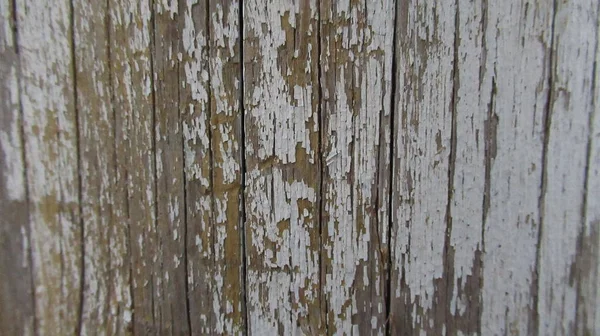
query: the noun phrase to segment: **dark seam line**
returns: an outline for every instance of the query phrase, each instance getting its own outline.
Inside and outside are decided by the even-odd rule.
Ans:
[[[76,330],[76,334],[81,335],[83,324],[83,319],[85,280],[85,227],[83,217],[83,213],[82,198],[83,194],[82,187],[82,166],[81,143],[81,133],[79,117],[80,117],[78,105],[77,84],[77,68],[75,48],[76,48],[75,33],[75,25],[74,8],[73,1],[69,1],[70,19],[70,25],[71,51],[70,55],[71,59],[71,67],[73,82],[73,89],[74,109],[76,133],[76,153],[77,161],[78,183],[78,200],[79,222],[81,231],[80,236],[81,252],[80,275],[80,286],[78,314],[78,325]]]
[[[246,141],[245,130],[244,81],[244,35],[243,14],[244,0],[240,0],[238,9],[239,43],[240,53],[239,51],[240,63],[239,71],[240,79],[240,90],[239,95],[241,134],[240,146],[241,150],[240,156],[241,160],[241,179],[240,202],[241,222],[240,228],[242,235],[242,274],[243,298],[242,306],[243,322],[246,336],[249,334],[248,315],[248,303],[247,272],[246,227],[245,191],[246,187]]]
[[[538,199],[539,223],[535,267],[535,280],[531,295],[533,298],[533,315],[534,330],[539,332],[539,294],[541,253],[543,238],[544,221],[545,199],[547,184],[547,178],[548,150],[551,124],[552,120],[552,108],[554,96],[554,81],[553,74],[555,65],[554,52],[555,37],[554,34],[556,18],[557,4],[557,0],[553,0],[553,6],[550,36],[550,55],[548,65],[548,93],[544,115],[544,134],[542,154],[542,177],[540,187],[540,195]]]
[[[391,335],[391,327],[390,323],[391,313],[391,298],[392,258],[391,250],[392,244],[391,240],[392,236],[393,218],[393,195],[394,157],[395,131],[396,127],[395,123],[397,100],[396,92],[397,86],[397,40],[398,6],[398,1],[395,1],[394,12],[392,42],[391,88],[390,119],[390,137],[389,160],[388,187],[388,202],[387,207],[388,212],[387,243],[388,245],[387,252],[386,288],[386,311],[385,332],[387,336]]]

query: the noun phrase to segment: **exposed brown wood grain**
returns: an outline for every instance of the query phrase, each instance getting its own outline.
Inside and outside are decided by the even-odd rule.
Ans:
[[[125,314],[123,320],[125,324],[131,324],[133,332],[137,334],[160,333],[160,323],[158,307],[155,298],[159,292],[161,279],[156,217],[156,200],[154,138],[153,76],[150,50],[152,26],[150,1],[111,0],[108,5],[109,9],[110,61],[111,87],[115,120],[116,173],[116,204],[123,206],[116,215],[121,224],[128,226],[127,235],[128,239],[127,244],[130,269],[130,283],[132,299],[132,315]]]
[[[115,140],[115,116],[112,103],[110,64],[108,2],[73,2],[73,35],[74,47],[76,107],[78,112],[79,152],[81,187],[81,200],[83,240],[83,279],[80,333],[85,334],[125,334],[129,325],[126,318],[132,314],[127,239],[128,226],[122,215],[124,207],[122,203],[116,196],[117,186]]]
[[[281,1],[260,0],[244,2],[243,42],[244,46],[243,76],[244,86],[246,184],[245,191],[248,331],[253,334],[270,333],[294,334],[298,333],[321,333],[324,326],[321,315],[320,262],[320,225],[318,201],[320,168],[319,164],[318,63],[318,13],[315,1]]]
[[[180,63],[178,56],[181,51],[181,29],[176,1],[168,2],[157,1],[154,8],[153,25],[154,29],[153,52],[152,56],[154,76],[155,121],[154,125],[156,168],[157,228],[157,266],[159,270],[156,275],[160,279],[156,293],[155,303],[158,311],[157,321],[160,333],[179,335],[190,333],[187,279],[186,212],[183,139],[180,100]]]
[[[389,182],[389,160],[391,93],[391,73],[395,7],[392,1],[356,2],[321,1],[320,20],[322,107],[322,146],[323,178],[321,196],[323,200],[322,216],[324,292],[327,303],[327,318],[328,334],[385,334],[387,321],[386,290],[388,264],[388,213],[387,194]]]

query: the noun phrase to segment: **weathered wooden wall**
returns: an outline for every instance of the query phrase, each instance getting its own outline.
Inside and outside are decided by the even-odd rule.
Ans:
[[[189,334],[314,335],[600,335],[600,92],[599,1],[590,0],[438,0],[0,0],[0,335],[185,335]]]

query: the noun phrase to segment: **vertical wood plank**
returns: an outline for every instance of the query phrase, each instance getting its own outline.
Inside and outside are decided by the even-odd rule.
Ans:
[[[576,332],[578,301],[577,293],[579,284],[577,280],[578,268],[583,267],[586,255],[578,255],[578,251],[581,247],[580,239],[586,237],[585,208],[585,193],[590,125],[594,96],[594,63],[596,56],[598,17],[598,3],[594,1],[576,1],[572,2],[557,2],[553,24],[553,40],[551,78],[551,94],[548,106],[545,152],[544,179],[545,187],[541,211],[543,215],[538,267],[539,281],[539,297],[538,306],[540,334],[570,334]]]
[[[161,333],[182,335],[190,333],[190,326],[187,303],[187,275],[186,226],[183,136],[180,114],[180,63],[178,57],[181,51],[181,36],[177,1],[155,1],[153,59],[155,107],[155,135],[157,219],[157,266],[160,270],[156,275],[158,280],[156,298],[157,322]]]
[[[586,194],[585,199],[584,227],[578,240],[577,268],[578,276],[578,301],[576,321],[576,335],[587,335],[600,334],[600,97],[600,74],[597,67],[600,62],[600,18],[597,22],[596,38],[595,63],[593,69],[593,90],[591,94],[593,111],[590,120],[590,131],[587,166]]]
[[[241,78],[242,72],[240,48],[240,3],[235,0],[226,1],[210,1],[208,12],[209,49],[210,115],[212,165],[211,170],[214,213],[213,234],[214,265],[213,278],[213,311],[215,323],[214,332],[221,334],[240,334],[245,331],[244,272],[243,244],[244,226],[241,213],[243,192],[242,187],[242,135]]]
[[[154,133],[153,89],[150,47],[151,43],[151,5],[149,1],[119,0],[111,0],[109,4],[110,30],[111,79],[116,132],[116,156],[117,178],[116,204],[125,205],[124,211],[117,213],[118,222],[128,226],[128,239],[133,315],[124,314],[124,324],[132,323],[134,334],[160,333],[155,298],[159,284],[160,270],[158,266],[156,216]]]
[[[208,52],[208,1],[186,1],[181,7],[181,20],[179,24],[182,32],[182,41],[180,73],[180,106],[184,144],[187,233],[188,283],[191,332],[195,334],[215,333],[216,319],[213,308],[213,259],[214,213],[212,199],[212,167],[210,113],[209,102],[210,98],[209,83]]]
[[[248,332],[252,334],[279,333],[285,334],[308,333],[322,333],[321,313],[319,239],[320,228],[318,198],[319,191],[319,173],[318,70],[317,9],[315,1],[285,1],[256,0],[243,2],[243,25],[244,61],[243,66],[245,125],[245,154],[247,170],[245,174],[245,212],[246,220]]]
[[[15,9],[13,1],[4,0],[0,2],[0,172],[0,244],[2,248],[0,255],[0,274],[2,278],[0,285],[0,329],[2,333],[18,335],[34,335],[34,296],[32,284],[32,274],[29,219],[28,215],[27,184],[25,176],[24,148],[22,130],[22,116],[20,106],[20,92],[19,88],[20,74],[17,35],[14,18]]]
[[[523,334],[530,332],[534,322],[535,279],[534,274],[539,221],[538,200],[540,195],[544,106],[547,99],[547,76],[550,21],[553,7],[547,2],[533,3],[523,2],[508,4],[460,1],[458,5],[458,37],[456,107],[456,147],[453,194],[451,205],[452,224],[451,239],[453,276],[449,326],[449,332],[507,332]]]
[[[71,38],[70,1],[60,0],[41,3],[24,0],[16,1],[17,29],[19,33],[19,53],[22,75],[21,87],[28,187],[30,202],[30,223],[35,294],[36,325],[38,334],[71,334],[78,332],[80,315],[82,250],[81,231],[78,197],[78,173],[76,113],[74,103],[73,66],[71,56]]]
[[[322,1],[320,10],[321,44],[321,58],[323,129],[322,133],[323,187],[323,245],[324,291],[328,306],[327,317],[328,334],[385,334],[386,314],[386,292],[388,205],[380,196],[379,188],[383,186],[387,189],[389,176],[384,174],[389,161],[380,161],[389,157],[389,146],[382,134],[389,136],[391,101],[392,50],[395,7],[393,1],[358,2]]]
[[[450,161],[453,114],[453,68],[455,36],[455,3],[446,2],[435,4],[424,2],[400,2],[397,15],[397,44],[396,101],[393,168],[393,189],[392,208],[393,228],[391,244],[392,252],[390,322],[391,334],[442,333],[447,313],[447,282],[449,266],[445,263],[447,250],[446,231],[452,225],[447,210],[452,171],[454,163]]]
[[[448,293],[449,313],[446,326],[449,334],[481,334],[482,295],[481,290],[484,280],[482,276],[484,208],[484,202],[488,200],[486,196],[486,178],[490,178],[486,166],[486,133],[485,128],[489,102],[482,100],[487,98],[490,92],[483,93],[479,90],[489,89],[484,81],[486,51],[483,44],[485,40],[485,25],[487,6],[484,0],[477,1],[459,0],[457,4],[456,31],[454,106],[455,110],[455,150],[451,197],[449,207],[452,222],[448,260],[449,270],[449,284]]]
[[[84,280],[81,329],[82,334],[96,333],[104,335],[125,334],[129,326],[125,321],[131,314],[131,296],[129,282],[129,265],[127,245],[127,223],[117,218],[117,213],[123,206],[116,201],[115,121],[111,96],[108,12],[108,2],[73,1],[74,39],[74,51],[76,71],[76,94],[79,123],[80,145],[81,206],[84,232],[83,236]]]
[[[185,242],[183,258],[162,248],[163,268],[174,260],[171,270],[176,270],[183,261],[184,281],[175,286],[165,287],[162,295],[174,297],[163,304],[166,309],[179,303],[181,309],[172,312],[169,319],[163,316],[164,325],[171,327],[172,319],[189,319],[189,327],[173,324],[173,328],[191,328],[191,333],[241,333],[244,327],[243,309],[242,230],[240,213],[241,159],[239,140],[241,136],[241,119],[239,97],[240,80],[238,6],[236,2],[187,3],[161,2],[157,6],[156,21],[156,49],[155,54],[157,121],[157,170],[159,181],[159,229],[164,223],[180,217],[186,222],[172,223],[159,233],[160,237],[167,236]],[[180,188],[175,184],[177,171],[185,172],[185,178]],[[173,282],[173,274],[162,282]],[[183,159],[179,168],[177,162],[179,156]],[[183,305],[189,297],[189,308]],[[171,200],[160,201],[163,197]]]

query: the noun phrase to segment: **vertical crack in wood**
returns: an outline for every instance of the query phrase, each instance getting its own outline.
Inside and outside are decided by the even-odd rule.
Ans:
[[[328,299],[325,293],[325,284],[324,255],[326,252],[323,244],[326,239],[326,232],[323,223],[324,204],[323,201],[324,162],[323,133],[324,118],[322,105],[323,91],[321,56],[322,51],[321,30],[321,0],[316,0],[317,8],[317,27],[316,31],[317,37],[317,55],[318,59],[317,70],[317,92],[318,96],[317,100],[318,140],[318,184],[319,188],[316,196],[318,199],[318,215],[319,249],[319,293],[321,301],[319,323],[317,330],[321,331],[324,327],[324,334],[328,336],[327,310],[328,312]]]
[[[189,335],[193,334],[192,333],[190,300],[190,297],[189,265],[188,258],[188,198],[187,200],[188,193],[187,186],[188,188],[188,183],[185,170],[186,169],[185,162],[185,133],[181,131],[181,154],[184,161],[181,174],[182,181],[183,203],[183,248],[184,278],[184,290],[187,326]],[[181,93],[180,91],[181,87],[180,70],[181,63],[177,62],[177,95],[178,119],[179,127],[183,127],[184,121],[182,115],[182,110],[185,108],[181,106]]]
[[[69,24],[71,49],[70,51],[72,78],[73,76],[73,93],[75,125],[75,145],[77,165],[77,174],[78,188],[77,192],[78,198],[77,202],[78,204],[80,232],[81,255],[80,266],[80,273],[79,304],[77,314],[78,318],[76,334],[81,335],[83,323],[83,314],[85,291],[85,227],[82,204],[83,199],[82,182],[82,164],[81,129],[80,112],[78,106],[77,81],[77,66],[75,52],[76,47],[75,34],[75,17],[73,0],[69,1],[69,14],[70,20]]]
[[[390,91],[391,89],[390,117],[390,133],[389,156],[389,172],[387,178],[388,195],[387,206],[388,217],[386,234],[387,248],[387,254],[386,259],[381,261],[386,263],[385,272],[385,287],[384,292],[386,319],[384,324],[384,328],[385,335],[391,336],[391,330],[390,321],[391,317],[391,290],[392,268],[393,263],[391,250],[393,245],[391,242],[392,237],[393,217],[393,187],[394,157],[395,153],[394,148],[396,141],[395,133],[396,127],[395,123],[397,102],[398,97],[396,96],[397,80],[398,73],[397,66],[398,61],[397,52],[398,54],[397,45],[398,29],[397,27],[399,11],[398,1],[394,1],[394,8],[393,20],[392,49],[391,80]]]
[[[490,204],[491,188],[491,161],[486,154],[488,152],[484,150],[484,188],[482,200],[482,204],[481,235],[480,239],[481,243],[481,252],[485,254],[485,229],[487,220],[487,216]],[[482,0],[481,5],[481,13],[482,17],[480,22],[481,26],[481,49],[482,53],[479,71],[479,90],[481,93],[481,86],[483,82],[483,78],[487,59],[487,42],[486,35],[488,24],[488,17],[487,13],[488,5],[488,0]],[[495,83],[494,79],[492,79],[492,91],[488,107],[488,120],[491,116],[492,110],[494,107]],[[481,334],[481,324],[480,322],[478,333]],[[480,313],[480,321],[481,323],[481,311]],[[484,139],[488,139],[487,138],[484,134]]]
[[[532,299],[532,304],[531,315],[529,321],[533,326],[527,329],[534,331],[539,331],[539,307],[540,269],[541,259],[542,241],[544,226],[544,212],[547,183],[548,148],[552,118],[552,110],[554,95],[554,85],[553,81],[556,63],[554,46],[555,42],[555,29],[557,5],[557,0],[553,0],[552,9],[552,18],[550,36],[549,56],[548,67],[548,83],[547,81],[548,93],[544,109],[544,123],[543,136],[542,159],[540,191],[540,195],[538,200],[539,220],[535,266],[535,270],[531,293]]]
[[[150,30],[149,52],[150,76],[150,88],[151,102],[152,118],[151,122],[152,128],[150,132],[152,138],[151,143],[152,162],[151,173],[154,184],[153,207],[154,217],[153,221],[154,231],[156,235],[155,248],[162,252],[162,244],[159,236],[158,223],[159,214],[158,211],[158,185],[159,181],[157,169],[157,136],[156,132],[157,126],[156,90],[155,77],[155,66],[156,36],[155,37],[156,27],[155,0],[149,0],[150,14],[149,20],[153,26]],[[156,312],[162,313],[156,305],[155,297],[157,288],[155,288],[155,276],[161,277],[153,272],[151,278],[152,289],[151,293],[152,305],[151,309],[152,313],[153,331],[158,332],[157,325],[161,326],[162,320],[162,316],[156,317]],[[162,259],[159,266],[153,265],[162,271]]]
[[[245,122],[245,116],[244,65],[244,24],[243,20],[244,4],[244,0],[239,0],[238,6],[239,52],[240,62],[239,71],[240,79],[239,102],[240,123],[241,123],[240,131],[241,135],[240,147],[241,175],[241,186],[239,196],[240,201],[239,208],[241,213],[240,222],[242,260],[242,297],[243,330],[247,336],[249,334],[248,315],[247,263],[246,210],[245,198],[246,192],[246,145]]]
[[[207,75],[207,84],[206,88],[208,95],[206,106],[207,121],[206,130],[208,141],[208,157],[210,170],[209,175],[209,184],[208,189],[210,193],[210,209],[212,216],[210,229],[210,248],[212,260],[211,271],[216,273],[216,252],[215,247],[217,232],[216,226],[217,222],[215,208],[215,186],[214,179],[215,169],[213,143],[214,145],[213,132],[213,122],[212,101],[213,97],[212,76],[212,69],[210,68],[211,48],[212,50],[211,39],[210,8],[210,0],[205,7],[205,11],[206,47],[206,52],[207,58],[206,63],[208,68]],[[218,320],[218,316],[214,316],[217,312],[216,310],[213,314],[209,314],[208,318],[211,328],[215,327],[214,319]],[[215,281],[213,278],[211,284],[206,287],[212,290],[216,290]],[[220,292],[217,297],[221,298]],[[207,297],[211,293],[206,293]]]
[[[455,5],[453,55],[452,80],[452,89],[450,105],[451,115],[450,146],[448,162],[447,193],[446,215],[445,218],[446,227],[445,231],[443,257],[442,261],[443,265],[443,275],[445,288],[442,291],[440,298],[444,306],[440,318],[437,322],[454,332],[456,327],[451,311],[452,290],[454,285],[454,247],[452,247],[451,240],[453,224],[452,211],[452,203],[454,195],[454,183],[456,162],[457,140],[457,117],[458,93],[460,85],[460,76],[458,67],[459,61],[460,31],[460,11],[459,0],[455,0]],[[440,311],[440,308],[436,309],[433,309]]]

